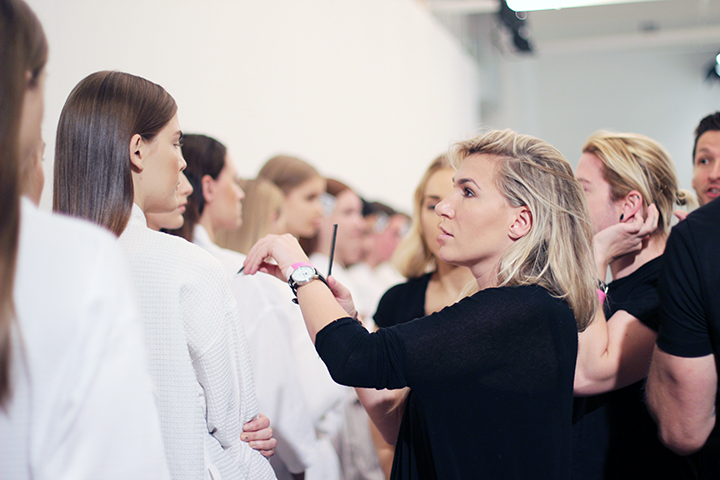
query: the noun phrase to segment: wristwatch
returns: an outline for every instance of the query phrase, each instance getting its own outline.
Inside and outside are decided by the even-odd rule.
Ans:
[[[301,286],[306,284],[316,279],[319,279],[327,285],[327,282],[323,276],[310,264],[302,262],[298,262],[291,266],[292,271],[288,277],[288,283],[296,297],[292,301],[297,304],[297,289]]]

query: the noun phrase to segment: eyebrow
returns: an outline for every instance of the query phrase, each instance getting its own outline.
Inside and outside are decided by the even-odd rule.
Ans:
[[[467,183],[471,183],[475,185],[480,190],[480,186],[473,179],[467,178],[462,178],[457,180],[453,179],[457,186],[463,185]]]

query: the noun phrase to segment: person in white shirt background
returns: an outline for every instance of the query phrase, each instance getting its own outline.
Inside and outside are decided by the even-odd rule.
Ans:
[[[95,221],[118,235],[129,261],[142,312],[150,358],[151,373],[157,389],[160,417],[168,462],[173,478],[272,479],[274,475],[266,458],[240,440],[242,425],[258,415],[249,356],[238,317],[237,306],[222,268],[212,256],[185,241],[147,228],[145,213],[174,211],[178,206],[178,188],[185,163],[180,150],[181,134],[175,101],[162,87],[139,77],[125,73],[104,71],[92,74],[80,82],[70,94],[61,114],[58,130],[55,160],[54,210]]]
[[[222,263],[230,279],[232,290],[240,308],[240,318],[247,336],[260,409],[275,419],[274,434],[278,442],[276,455],[270,461],[279,479],[303,478],[304,473],[315,463],[315,433],[302,397],[300,385],[290,349],[290,340],[281,318],[283,310],[276,297],[278,282],[271,278],[251,277],[237,274],[246,256],[221,247],[215,243],[219,233],[236,230],[243,224],[242,201],[246,196],[240,187],[234,163],[225,146],[214,138],[197,134],[184,135],[182,151],[188,165],[185,171],[195,191],[189,196],[183,228],[172,233],[179,234],[209,252]]]
[[[40,212],[36,207],[44,181],[40,164],[43,147],[40,132],[44,109],[45,65],[49,48],[41,24],[23,0],[0,0],[0,185],[3,209],[0,213],[0,443],[0,479],[170,479],[135,302],[121,252],[109,234],[90,224]]]

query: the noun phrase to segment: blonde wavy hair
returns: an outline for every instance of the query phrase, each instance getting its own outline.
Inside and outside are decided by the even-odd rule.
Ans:
[[[430,179],[436,172],[446,169],[453,169],[446,155],[439,155],[428,167],[415,191],[413,202],[413,212],[411,226],[408,233],[395,250],[391,261],[394,267],[406,278],[416,278],[436,268],[436,261],[428,246],[427,240],[424,236],[421,221],[422,204],[426,193],[427,185]]]
[[[527,206],[532,214],[532,226],[529,232],[505,250],[499,261],[498,286],[538,284],[555,296],[564,299],[574,312],[579,331],[583,331],[591,322],[598,306],[597,281],[592,251],[593,231],[583,189],[574,176],[572,168],[559,151],[544,141],[508,130],[493,130],[452,146],[449,154],[451,162],[456,168],[470,155],[487,155],[497,162],[496,185],[512,207]]]
[[[640,134],[599,131],[591,135],[582,148],[583,153],[593,153],[602,163],[603,178],[610,184],[612,201],[619,200],[634,190],[641,194],[643,201],[643,212],[651,204],[655,204],[659,213],[658,229],[652,235],[668,236],[675,205],[686,205],[691,208],[697,207],[696,195],[687,190],[679,189],[675,166],[669,154],[658,142]]]
[[[219,232],[217,236],[217,242],[219,246],[231,249],[246,255],[251,247],[261,238],[270,233],[270,228],[274,220],[280,216],[282,210],[284,198],[282,190],[271,181],[263,178],[258,178],[251,180],[240,180],[239,185],[245,193],[245,198],[243,202],[243,222],[240,228],[231,232]]]

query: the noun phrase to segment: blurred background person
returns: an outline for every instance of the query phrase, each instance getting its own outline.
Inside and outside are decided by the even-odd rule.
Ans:
[[[667,152],[658,142],[639,134],[598,131],[586,141],[575,175],[584,188],[594,230],[594,251],[598,277],[604,294],[604,312],[608,322],[598,321],[580,334],[580,347],[576,372],[573,435],[573,479],[634,479],[638,478],[671,479],[692,478],[688,462],[661,445],[657,437],[657,429],[644,404],[644,384],[659,325],[660,305],[657,282],[675,204],[683,205],[693,194],[679,189],[674,163]],[[609,266],[613,281],[604,287],[604,280]]]
[[[188,165],[185,172],[193,187],[184,216],[185,221],[178,233],[210,253],[222,263],[231,282],[231,288],[240,308],[240,318],[248,343],[256,386],[259,409],[272,418],[275,437],[278,442],[277,455],[270,460],[278,478],[302,478],[306,470],[315,460],[314,431],[304,402],[297,400],[301,390],[290,351],[289,340],[278,317],[275,279],[238,275],[245,257],[238,252],[220,247],[214,242],[220,232],[235,231],[244,224],[242,202],[246,195],[240,187],[234,163],[225,146],[217,140],[206,135],[188,134],[183,137],[182,153]]]
[[[369,317],[373,315],[383,294],[388,288],[405,280],[390,261],[395,250],[409,229],[410,220],[408,216],[395,210],[391,207],[379,202],[363,202],[363,217],[365,225],[363,231],[363,259],[347,268],[355,288],[353,295],[359,305],[367,305],[368,310],[360,314]]]

